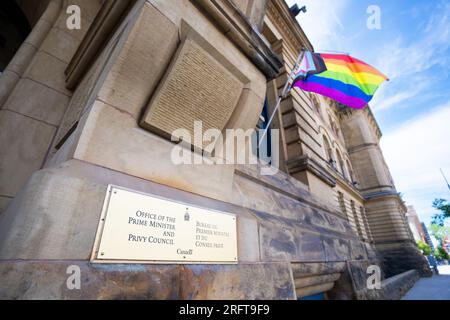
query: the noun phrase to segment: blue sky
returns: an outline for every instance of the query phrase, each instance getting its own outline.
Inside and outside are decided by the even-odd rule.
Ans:
[[[346,52],[372,65],[388,76],[391,80],[382,85],[370,104],[383,133],[381,146],[399,192],[401,192],[407,204],[414,205],[421,219],[428,225],[431,217],[436,212],[431,205],[434,198],[450,198],[450,191],[446,186],[439,170],[441,167],[450,179],[450,0],[393,0],[376,1],[354,0],[286,0],[289,5],[296,3],[300,6],[306,5],[308,13],[300,13],[297,18],[300,24],[318,52],[326,50]],[[367,8],[371,5],[379,6],[381,15],[381,30],[371,30],[367,29]]]

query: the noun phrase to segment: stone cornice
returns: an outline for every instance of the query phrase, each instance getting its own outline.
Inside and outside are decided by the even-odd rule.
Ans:
[[[331,174],[321,165],[313,159],[307,156],[301,156],[297,158],[287,162],[287,166],[290,174],[295,174],[295,173],[307,170],[326,183],[332,187],[336,187],[336,178]]]
[[[336,181],[339,186],[344,189],[349,193],[351,193],[354,197],[358,198],[362,201],[365,199],[362,193],[351,183],[343,177],[342,176],[340,173],[335,173],[336,177]]]
[[[299,51],[303,47],[310,51],[314,50],[313,46],[309,40],[298,22],[291,14],[289,8],[284,0],[270,0],[268,6],[267,10],[267,14],[271,20],[273,20],[280,29],[284,41],[288,43],[293,49]]]
[[[376,201],[385,198],[390,198],[398,201],[398,202],[406,214],[407,210],[405,203],[397,191],[393,190],[391,191],[384,191],[369,193],[364,193],[364,197],[366,201]]]
[[[376,143],[365,143],[360,145],[359,145],[348,148],[348,154],[352,154],[362,150],[364,150],[370,147],[378,147],[380,146]]]
[[[342,216],[337,212],[335,207],[324,203],[312,196],[307,186],[306,185],[280,170],[275,175],[267,176],[262,175],[259,173],[261,168],[260,165],[255,166],[243,165],[238,165],[235,170],[235,174],[274,191],[288,197],[313,207],[327,212],[327,213],[332,214],[342,220]]]
[[[200,9],[219,30],[223,32],[225,36],[237,46],[270,81],[276,76],[283,65],[279,56],[274,52],[258,30],[256,26],[252,25],[249,20],[233,2],[229,0],[191,0],[192,3]]]

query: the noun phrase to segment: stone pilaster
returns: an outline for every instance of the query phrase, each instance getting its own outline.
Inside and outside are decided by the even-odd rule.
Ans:
[[[381,256],[384,270],[389,277],[416,268],[422,276],[430,273],[426,260],[417,248],[412,237],[405,219],[406,208],[396,189],[392,178],[379,145],[379,141],[381,137],[381,132],[369,108],[361,110],[354,110],[342,107],[340,111],[341,126],[357,181],[361,192],[364,196],[366,216],[372,239]]]

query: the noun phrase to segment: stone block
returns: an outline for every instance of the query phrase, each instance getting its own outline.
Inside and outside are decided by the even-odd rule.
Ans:
[[[0,288],[0,299],[14,300],[19,299],[70,300],[112,300],[135,299],[141,300],[158,299],[178,299],[179,267],[175,265],[170,266],[160,265],[147,266],[143,265],[92,265],[84,261],[73,261],[56,261],[52,262],[44,261],[13,261],[5,262],[0,260],[0,274],[2,281]],[[80,271],[80,289],[70,290],[67,286],[68,277],[73,274],[75,269]]]
[[[86,124],[78,127],[82,133],[75,152],[74,158],[92,163],[151,181],[160,183],[183,190],[226,201],[230,198],[234,169],[233,165],[187,164],[178,164],[172,160],[172,155],[175,145],[169,141],[156,136],[137,126],[136,120],[128,114],[97,101],[93,106],[86,118]],[[187,149],[183,150],[189,157],[193,157],[193,153]]]
[[[2,74],[0,78],[0,109],[3,107],[4,103],[8,98],[11,92],[11,89],[14,88],[20,77],[15,73],[11,71],[5,70]]]
[[[0,215],[4,212],[11,201],[12,199],[11,197],[1,196],[0,197]]]
[[[84,15],[81,16],[81,28],[79,29],[68,29],[67,26],[67,14],[63,13],[64,14],[60,14],[56,21],[54,25],[54,27],[64,31],[68,33],[71,37],[78,40],[80,43],[86,34],[92,22],[84,18]]]
[[[0,128],[2,128],[2,133],[0,136],[0,148],[2,151],[0,154],[0,195],[14,196],[34,171],[39,169],[42,165],[46,154],[55,133],[56,129],[55,127],[19,114],[6,110],[0,110]]]
[[[327,274],[342,273],[346,266],[346,262],[315,262],[313,263],[309,262],[304,263],[292,263],[291,265],[294,279],[314,276],[315,275],[322,275]]]
[[[95,16],[97,15],[98,11],[101,7],[101,6],[104,1],[100,0],[64,0],[63,3],[63,8],[66,8],[70,5],[76,5],[80,7],[82,13],[82,17],[88,21],[90,21],[94,20]]]
[[[289,269],[289,265],[285,264],[197,265],[145,265],[139,264],[131,265],[91,264],[84,261],[71,260],[67,261],[19,261],[0,261],[0,275],[2,282],[0,289],[0,299],[37,299],[54,300],[58,299],[71,300],[79,299],[88,300],[120,300],[125,299],[148,300],[171,300],[180,299],[184,300],[213,299],[275,299],[280,300],[295,299],[295,291]],[[74,270],[79,270],[81,276],[80,289],[69,290],[67,286],[68,277],[73,274]]]
[[[68,64],[42,51],[38,51],[34,57],[29,67],[25,72],[24,77],[35,81],[43,84],[59,92],[68,96],[71,95],[70,91],[65,88],[65,74],[64,72]]]
[[[60,123],[69,102],[69,97],[61,93],[41,84],[29,79],[21,79],[17,84],[4,106],[4,108],[53,125],[58,126]]]
[[[239,216],[237,222],[237,228],[238,250],[238,260],[241,262],[253,262],[260,261],[258,226],[257,220]]]
[[[344,261],[350,259],[350,250],[349,245],[347,240],[343,239],[335,238],[323,237],[323,241],[325,252],[326,257],[326,261]]]
[[[354,260],[367,259],[367,254],[365,250],[365,247],[362,242],[361,242],[357,240],[352,240],[350,241],[350,245],[351,259]]]
[[[8,65],[6,69],[7,70],[14,72],[19,75],[22,75],[28,66],[33,56],[36,54],[37,50],[34,46],[25,42],[21,46],[14,56],[13,58]]]
[[[294,288],[293,282],[290,271],[289,264],[279,263],[265,263],[261,264],[218,265],[189,265],[182,267],[180,275],[181,282],[179,299],[242,299],[254,300],[275,299],[280,300],[295,299]]]
[[[89,259],[91,253],[104,199],[106,192],[106,186],[93,183],[86,180],[55,173],[51,170],[43,170],[35,173],[4,213],[0,217],[0,260],[11,259]]]
[[[244,130],[251,129],[255,128],[262,110],[264,103],[264,99],[263,99],[250,89],[244,89],[235,110],[232,115],[226,127],[229,128],[239,128]]]
[[[52,26],[53,21],[47,20],[43,18],[42,18],[37,21],[37,22],[28,36],[25,40],[24,44],[25,43],[33,47],[37,50],[40,46],[47,35]],[[65,22],[67,18],[63,20]],[[54,2],[52,5],[55,6]],[[54,11],[54,8],[53,10],[50,11]]]
[[[323,244],[320,235],[296,228],[289,228],[282,225],[277,225],[266,223],[260,223],[260,245],[261,259],[264,261],[290,261],[294,262],[305,261],[325,261],[326,258]]]
[[[69,33],[64,30],[57,28],[52,28],[43,42],[39,49],[54,56],[68,64],[72,58],[76,51],[79,45],[80,41]]]
[[[116,61],[107,77],[103,86],[99,93],[99,98],[103,101],[133,115],[137,119],[140,115],[150,98],[165,70],[171,58],[175,52],[178,41],[178,33],[175,25],[152,6],[146,3],[143,8],[141,14]],[[147,31],[152,29],[152,33]]]

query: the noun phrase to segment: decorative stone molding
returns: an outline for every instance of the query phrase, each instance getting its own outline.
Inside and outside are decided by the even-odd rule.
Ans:
[[[114,31],[117,27],[120,21],[129,10],[138,0],[123,0],[119,1],[111,0],[106,0],[103,5],[102,10],[99,11],[83,40],[65,71],[66,75],[66,87],[69,89],[74,89],[98,56],[100,51],[102,50]]]
[[[267,14],[271,20],[275,21],[278,26],[280,26],[282,34],[282,38],[286,40],[294,50],[300,50],[303,46],[308,50],[313,51],[314,49],[311,43],[305,34],[300,25],[295,18],[293,18],[291,14],[287,5],[284,0],[271,0],[268,5]]]
[[[269,80],[274,78],[279,72],[279,70],[282,66],[282,61],[272,50],[269,45],[257,29],[233,2],[229,0],[217,0],[213,1],[207,0],[190,0],[193,4],[200,8],[216,27],[224,33],[230,41],[234,43],[258,68]]]
[[[324,168],[315,160],[307,156],[301,156],[296,159],[288,161],[287,165],[291,174],[294,174],[298,172],[307,170],[326,183],[332,187],[336,187],[336,179]]]

